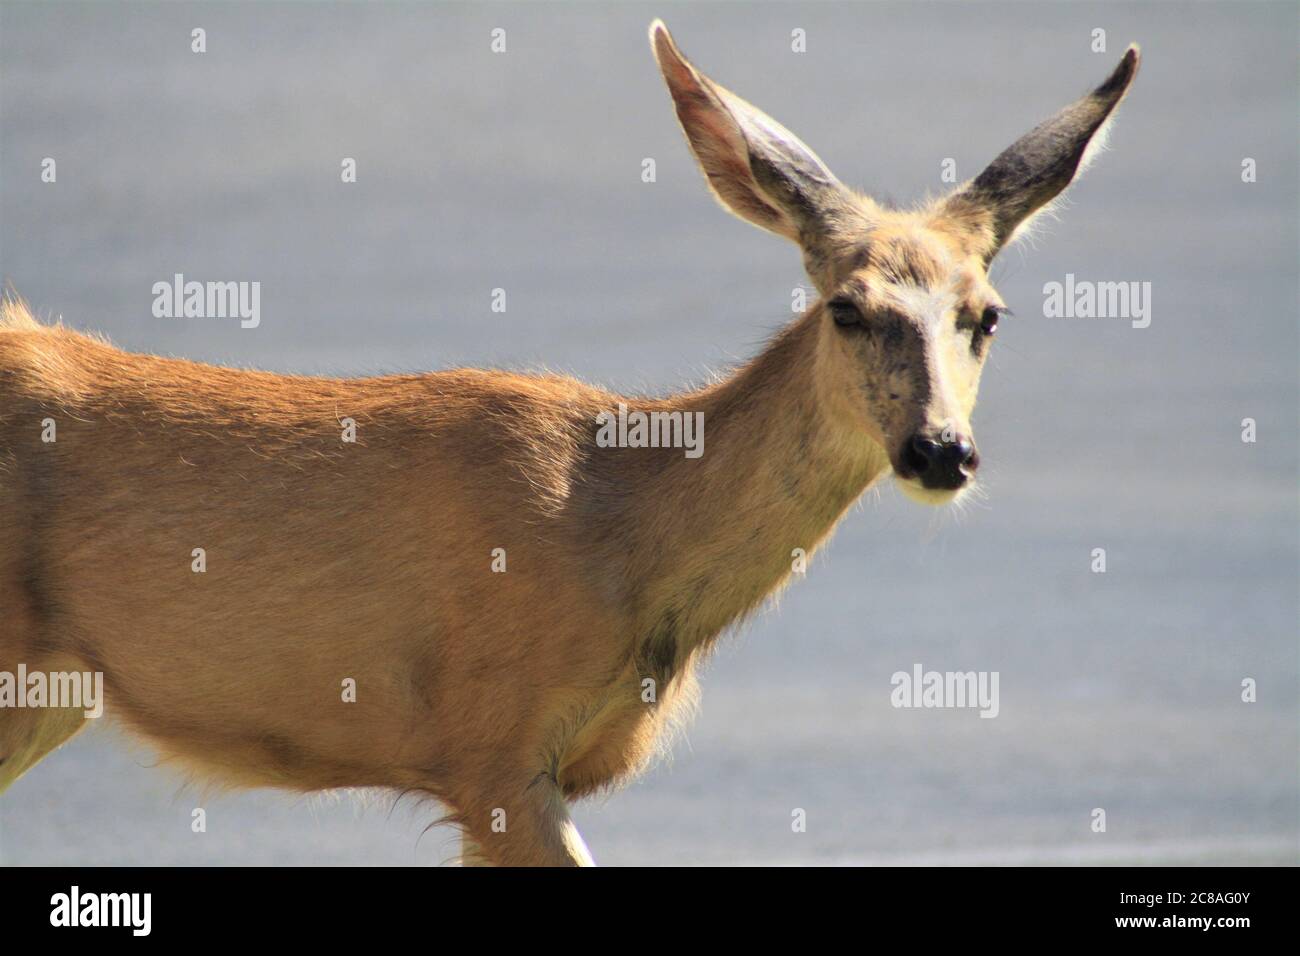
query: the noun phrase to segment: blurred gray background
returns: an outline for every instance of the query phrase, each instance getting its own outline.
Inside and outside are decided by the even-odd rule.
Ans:
[[[790,316],[791,288],[805,281],[795,248],[732,219],[714,205],[689,157],[646,44],[647,23],[661,15],[698,65],[802,135],[846,182],[903,204],[940,190],[944,157],[967,179],[1016,137],[1106,76],[1130,40],[1143,44],[1144,68],[1102,155],[1034,243],[1004,252],[993,275],[1016,317],[998,335],[975,418],[988,497],[960,513],[925,511],[888,486],[868,495],[780,606],[725,643],[704,675],[703,710],[669,762],[610,799],[579,806],[577,819],[599,863],[1297,863],[1298,812],[1297,511],[1297,7],[1293,4],[999,4],[163,5],[4,4],[0,9],[0,271],[34,307],[131,349],[268,369],[350,375],[471,365],[558,369],[625,391],[666,392],[749,356]],[[423,831],[429,810],[385,797],[196,794],[107,726],[94,726],[0,797],[0,861],[11,864],[440,863],[456,851],[448,830]],[[937,670],[999,670],[1002,714],[892,709],[889,676],[917,662]],[[236,320],[153,318],[151,285],[179,271],[188,278],[262,282],[262,326],[244,331]],[[1083,280],[1152,282],[1153,321],[1042,318],[1042,286],[1070,272]],[[341,158],[357,158],[359,182],[340,183]],[[489,52],[491,28],[507,30],[507,54]],[[507,288],[508,313],[490,312],[490,291]],[[57,159],[57,184],[39,181],[42,158]],[[1107,833],[1089,831],[1092,808],[1107,809]],[[1090,573],[1094,547],[1107,549],[1108,573]],[[191,28],[207,30],[207,53],[190,52]],[[1244,677],[1258,680],[1258,703],[1240,702]],[[207,833],[189,831],[193,807],[207,809]],[[1240,441],[1242,418],[1258,421],[1258,443]],[[1090,52],[1092,29],[1107,30],[1108,52]],[[807,53],[790,52],[792,29],[807,30]],[[1241,182],[1242,158],[1257,160],[1258,182]],[[657,160],[657,183],[640,181],[643,158]],[[807,833],[791,832],[792,809],[807,811]]]

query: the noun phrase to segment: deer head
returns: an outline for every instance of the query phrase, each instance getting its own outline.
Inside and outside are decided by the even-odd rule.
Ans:
[[[1137,73],[1140,52],[1132,45],[1107,81],[1015,142],[974,179],[923,208],[907,211],[892,210],[844,186],[807,145],[773,119],[705,76],[682,55],[663,23],[655,20],[650,29],[651,44],[689,144],[716,198],[736,216],[799,244],[809,277],[821,295],[806,320],[818,323],[816,373],[829,413],[887,453],[896,479],[909,496],[931,505],[949,502],[973,482],[980,461],[970,423],[982,371],[998,326],[1008,310],[989,280],[988,268],[995,255],[1071,183],[1101,142],[1107,122]]]

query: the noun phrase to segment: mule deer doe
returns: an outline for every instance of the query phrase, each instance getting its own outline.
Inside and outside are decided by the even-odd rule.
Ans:
[[[449,809],[469,864],[590,864],[566,804],[627,779],[646,764],[693,699],[693,666],[716,638],[784,584],[795,547],[811,552],[864,490],[891,472],[906,494],[930,505],[952,501],[973,481],[979,461],[969,423],[983,364],[1005,307],[986,275],[991,258],[1075,177],[1139,68],[1135,45],[1103,84],[1016,142],[975,179],[917,211],[895,211],[847,189],[796,136],[692,67],[657,20],[650,41],[688,142],[718,200],[737,216],[797,243],[821,299],[729,379],[665,399],[627,399],[564,377],[470,370],[349,380],[278,375],[126,353],[93,336],[35,322],[19,300],[5,302],[0,355],[0,672],[102,672],[108,710],[130,730],[205,781],[298,790],[380,787],[427,794]],[[621,403],[646,412],[703,412],[708,453],[696,459],[669,448],[619,449],[597,441],[598,423]],[[85,724],[81,708],[0,709],[0,791]],[[356,422],[356,443],[340,441],[342,418]],[[193,573],[193,549],[205,549],[206,573]],[[505,555],[507,573],[492,573],[492,554]]]

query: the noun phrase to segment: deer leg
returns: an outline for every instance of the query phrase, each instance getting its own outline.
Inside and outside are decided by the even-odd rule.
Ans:
[[[569,813],[567,804],[550,775],[542,774],[514,792],[506,792],[501,799],[488,795],[473,801],[474,810],[461,816],[465,832],[462,838],[462,864],[468,866],[595,866],[594,862]]]
[[[83,710],[75,708],[52,708],[18,709],[6,707],[0,709],[0,794],[29,769],[81,729],[87,722]]]

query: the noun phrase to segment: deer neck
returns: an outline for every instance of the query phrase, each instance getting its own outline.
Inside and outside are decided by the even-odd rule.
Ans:
[[[825,359],[816,314],[810,314],[783,331],[757,358],[722,383],[663,402],[674,410],[703,412],[704,452],[697,460],[674,457],[651,479],[658,513],[638,526],[650,529],[641,541],[644,581],[653,581],[641,604],[651,642],[660,641],[656,654],[666,662],[671,648],[689,655],[778,589],[828,534],[848,507],[890,467],[884,451],[830,411],[841,404],[825,394],[820,370]]]

